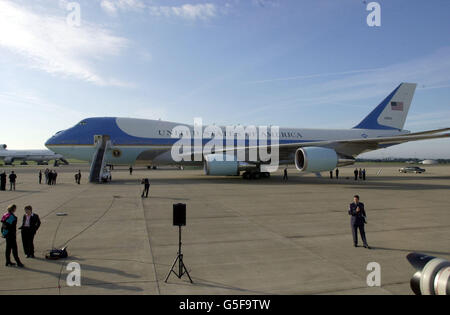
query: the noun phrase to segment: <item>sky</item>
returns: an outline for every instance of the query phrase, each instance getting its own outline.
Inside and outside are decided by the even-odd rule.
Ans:
[[[0,141],[12,149],[43,148],[46,140],[57,131],[71,127],[84,118],[96,116],[113,116],[156,119],[190,123],[197,117],[203,118],[204,124],[243,124],[306,128],[350,128],[356,125],[401,82],[419,83],[405,127],[413,132],[450,126],[450,0],[419,1],[415,0],[377,1],[381,7],[381,26],[369,27],[367,23],[367,1],[351,0],[206,0],[80,0],[75,2],[64,0],[0,0]],[[450,139],[410,143],[366,154],[362,157],[378,158],[397,157],[450,158]]]

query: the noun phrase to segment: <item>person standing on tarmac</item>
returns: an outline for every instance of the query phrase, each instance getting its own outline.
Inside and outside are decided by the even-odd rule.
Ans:
[[[360,199],[358,195],[355,195],[352,203],[350,204],[348,213],[351,217],[351,225],[354,247],[358,247],[358,238],[357,234],[358,230],[359,230],[363,243],[364,248],[371,249],[367,242],[364,225],[367,223],[366,218],[366,214],[365,210],[364,203],[360,202]]]
[[[149,179],[147,178],[143,179],[142,179],[141,183],[144,185],[144,189],[141,196],[143,198],[148,198],[149,191],[150,185]]]
[[[10,191],[14,190],[15,192],[16,188],[16,182],[17,176],[13,170],[9,176],[10,184]]]
[[[3,171],[0,175],[0,191],[5,191],[6,189],[6,185],[7,177],[6,172]]]
[[[41,224],[40,218],[37,214],[33,213],[31,205],[24,208],[25,213],[23,219],[22,225],[19,229],[21,230],[22,240],[24,252],[28,258],[35,258],[34,253],[34,239],[35,235]]]
[[[288,167],[284,168],[284,174],[283,179],[284,181],[288,181],[288,172],[287,168]]]
[[[12,263],[10,257],[12,252],[18,267],[24,268],[24,266],[21,261],[18,255],[18,250],[16,238],[17,222],[17,217],[15,216],[15,212],[17,208],[16,205],[11,205],[7,207],[7,211],[2,217],[1,221],[2,225],[1,230],[2,236],[6,241],[6,249],[5,253],[6,263],[6,267],[15,266],[16,264]]]

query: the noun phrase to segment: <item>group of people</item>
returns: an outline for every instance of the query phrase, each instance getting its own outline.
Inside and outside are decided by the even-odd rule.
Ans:
[[[354,180],[357,181],[358,179],[361,180],[366,180],[366,171],[365,169],[361,169],[361,167],[358,171],[357,167],[354,171]]]
[[[338,168],[336,168],[335,173],[336,180],[337,179],[339,179],[339,172],[340,172]],[[330,179],[333,179],[333,170],[330,170]]]
[[[1,174],[0,172],[0,191],[5,191],[6,189],[7,180],[9,177],[10,189],[8,190],[13,191],[11,190],[16,190],[16,184],[17,176],[14,171],[10,171],[12,172],[8,176],[6,172],[4,170]]]
[[[17,175],[13,170],[9,175],[4,171],[0,173],[0,191],[5,191],[6,189],[7,180],[9,179],[10,188],[8,189],[11,191],[15,191],[16,189]],[[41,169],[38,174],[38,181],[41,185],[45,176],[45,184],[50,185],[56,185],[56,182],[58,174],[55,170],[46,169],[43,173]],[[81,178],[81,171],[79,170],[75,175],[75,180],[77,184],[80,184]]]
[[[366,180],[366,170],[360,168],[359,170],[357,169],[354,170],[354,179],[355,181],[359,179],[362,180]],[[336,179],[339,179],[339,176],[340,172],[338,168],[336,168],[334,172],[331,169],[329,172],[330,179],[333,179],[334,173]],[[283,175],[283,181],[287,181],[288,179],[288,169],[286,168],[284,168]]]
[[[24,267],[24,266],[19,257],[18,252],[18,248],[16,238],[18,219],[16,215],[17,206],[15,204],[8,206],[7,211],[1,218],[1,232],[2,236],[6,241],[6,248],[5,255],[7,267],[12,266]],[[24,208],[24,213],[21,226],[19,228],[21,231],[22,241],[24,252],[27,258],[35,258],[34,251],[34,238],[36,233],[41,226],[41,222],[39,216],[33,212],[32,206],[29,205]],[[12,253],[16,263],[12,263],[11,258],[11,253]]]
[[[358,171],[357,167],[354,171],[354,179],[355,181],[359,179],[362,180],[366,180],[366,170],[360,168]],[[335,173],[335,178],[338,179],[339,179],[339,172],[340,172],[338,168],[336,168]],[[330,179],[333,179],[333,170],[331,170],[330,173]]]
[[[51,170],[47,169],[44,172],[45,179],[45,183],[48,185],[56,185],[56,182],[58,174],[55,170]],[[39,172],[39,184],[43,183],[42,182],[43,176],[41,169]]]

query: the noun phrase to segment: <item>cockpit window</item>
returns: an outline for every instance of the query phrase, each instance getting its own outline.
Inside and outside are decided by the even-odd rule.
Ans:
[[[81,126],[87,125],[87,122],[85,121],[83,121],[78,124]]]

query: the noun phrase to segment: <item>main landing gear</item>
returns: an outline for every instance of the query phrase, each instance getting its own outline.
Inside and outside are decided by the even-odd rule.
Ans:
[[[266,178],[270,178],[270,176],[271,176],[269,172],[250,171],[247,171],[242,174],[243,179],[247,179],[248,180],[253,179],[258,180],[256,179]]]

